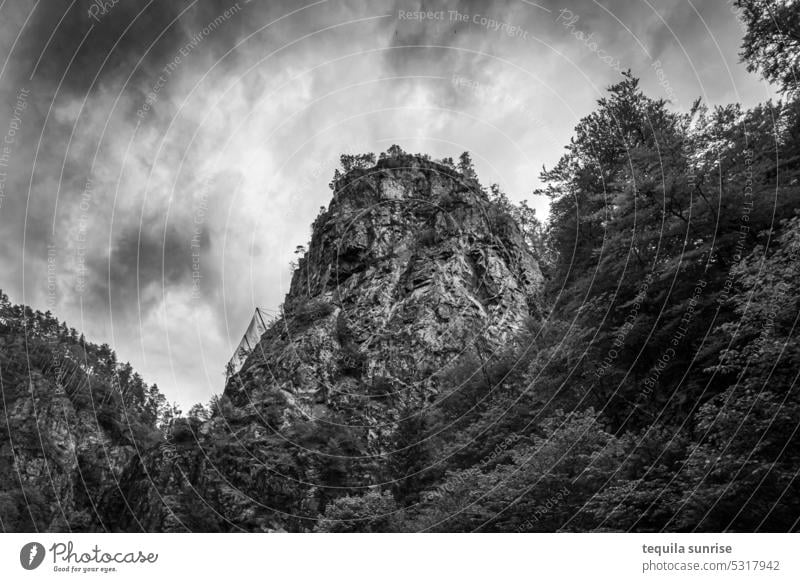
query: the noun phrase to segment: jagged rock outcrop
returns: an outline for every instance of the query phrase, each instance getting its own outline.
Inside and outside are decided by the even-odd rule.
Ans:
[[[466,354],[487,357],[517,333],[524,319],[537,311],[543,276],[517,225],[501,207],[491,201],[476,180],[442,164],[420,156],[385,157],[372,167],[352,170],[337,181],[332,202],[315,220],[309,248],[297,266],[283,308],[284,315],[271,326],[238,374],[229,381],[225,393],[236,406],[275,412],[276,401],[284,404],[277,429],[301,418],[325,422],[331,414],[364,431],[371,449],[378,450],[393,429],[401,406],[421,407],[441,397],[440,378]]]

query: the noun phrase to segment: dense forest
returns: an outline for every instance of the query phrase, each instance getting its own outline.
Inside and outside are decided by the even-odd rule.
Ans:
[[[739,531],[797,531],[800,527],[800,350],[796,329],[800,307],[800,139],[800,15],[789,6],[758,0],[737,1],[748,28],[740,54],[751,70],[777,85],[782,98],[748,109],[735,105],[709,107],[699,100],[687,111],[675,111],[667,101],[646,96],[633,72],[625,72],[578,124],[557,165],[542,170],[540,191],[551,200],[550,218],[542,224],[527,204],[513,204],[497,185],[479,186],[497,220],[507,217],[516,224],[536,259],[545,281],[518,334],[499,349],[482,349],[478,343],[438,380],[438,393],[455,395],[427,404],[394,401],[397,422],[377,455],[347,423],[320,426],[301,422],[281,427],[282,418],[268,416],[259,432],[235,383],[264,381],[232,376],[223,395],[182,415],[106,347],[90,344],[51,316],[10,304],[3,295],[0,329],[4,422],[0,427],[0,513],[3,530],[164,530],[165,520],[152,518],[154,503],[168,504],[174,530],[366,532]],[[68,421],[101,432],[105,443],[131,451],[114,475],[116,490],[91,485],[106,478],[100,449],[78,454],[78,467],[90,477],[71,494],[70,513],[57,522],[41,516],[52,499],[38,498],[14,476],[12,451],[47,448],[35,426],[10,413],[16,399],[48,400],[42,391],[58,389],[78,416],[86,410],[94,420]],[[398,148],[381,155],[345,156],[331,188],[406,155]],[[348,322],[337,320],[340,343],[353,354],[339,369],[354,386],[367,374]],[[311,302],[283,306],[295,326],[332,315],[331,305]],[[458,161],[444,160],[439,164],[467,183],[478,183],[468,153]],[[165,497],[142,504],[135,480],[147,481]],[[369,387],[388,403],[394,384],[375,378]],[[421,247],[436,247],[438,232],[420,233]],[[297,265],[299,281],[306,266],[310,255]]]

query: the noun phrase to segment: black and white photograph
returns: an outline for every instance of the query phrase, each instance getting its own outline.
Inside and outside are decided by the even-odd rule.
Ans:
[[[225,573],[235,578],[273,561],[272,577],[333,580],[524,579],[677,580],[800,580],[800,429],[800,0],[0,0],[0,579],[93,578],[121,580]]]

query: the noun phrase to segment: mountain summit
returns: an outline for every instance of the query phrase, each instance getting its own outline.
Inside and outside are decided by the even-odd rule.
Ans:
[[[328,208],[315,219],[311,240],[295,271],[281,315],[262,337],[239,373],[229,379],[225,393],[236,406],[262,408],[265,402],[285,401],[280,424],[283,428],[297,418],[325,421],[331,414],[343,415],[349,425],[361,427],[371,446],[391,434],[401,407],[419,409],[442,397],[440,377],[466,357],[487,358],[520,330],[525,319],[538,311],[543,277],[518,225],[505,210],[486,193],[469,172],[459,172],[451,165],[403,153],[383,156],[376,164],[353,168],[333,182],[334,196]]]

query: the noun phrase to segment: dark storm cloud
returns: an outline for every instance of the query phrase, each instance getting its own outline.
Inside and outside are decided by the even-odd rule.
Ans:
[[[27,175],[33,174],[30,204],[20,195],[6,201],[2,217],[6,227],[7,247],[21,246],[23,224],[29,274],[38,272],[34,263],[46,257],[46,246],[74,220],[85,185],[95,172],[115,169],[91,165],[98,147],[114,141],[115,135],[100,133],[100,122],[116,115],[116,129],[130,136],[136,128],[135,108],[143,102],[159,71],[197,37],[198,32],[229,9],[230,17],[202,39],[202,55],[209,59],[228,51],[243,33],[242,6],[246,0],[178,0],[120,0],[116,2],[76,1],[40,2],[22,27],[29,13],[21,10],[5,15],[10,37],[22,30],[4,79],[4,102],[9,102],[12,89],[25,86],[32,90],[24,117],[24,138],[15,152],[14,171],[7,181],[19,192],[27,191]],[[159,256],[152,252],[157,235],[146,229],[142,234],[144,252],[128,253],[130,233],[126,231],[124,240],[112,240],[117,256],[113,262],[111,283],[119,283],[121,277],[137,272],[142,286],[161,281]],[[166,285],[186,282],[176,275],[176,262],[185,260],[184,253],[175,253],[178,227],[170,226],[166,235],[168,254]],[[106,182],[95,195],[90,212],[94,223],[104,220],[111,195]],[[161,124],[173,114],[168,93],[173,89],[168,84],[161,95],[161,107],[147,121]],[[94,240],[86,250],[87,266],[97,267],[106,259],[106,246]],[[119,104],[112,98],[122,90],[125,96]],[[123,215],[117,219],[134,224],[138,221]],[[71,110],[76,115],[81,104],[85,103],[79,117],[73,120]],[[192,232],[180,233],[184,240],[190,240]],[[108,295],[95,287],[99,297]],[[34,168],[34,143],[37,147]]]
[[[113,307],[122,311],[137,304],[143,312],[155,307],[156,297],[142,292],[153,285],[160,290],[191,282],[192,252],[207,252],[210,247],[210,239],[207,230],[200,230],[195,238],[197,247],[191,246],[193,228],[190,224],[180,228],[173,224],[166,225],[154,215],[143,222],[142,229],[135,225],[124,225],[107,256],[95,255],[87,261],[87,290],[82,300],[94,308]]]
[[[60,84],[60,91],[83,94],[91,88],[93,79],[98,75],[100,85],[129,75],[141,60],[138,69],[160,68],[162,61],[176,51],[189,37],[186,22],[204,22],[204,18],[219,14],[236,3],[223,0],[135,0],[120,0],[115,3],[92,0],[80,0],[73,3],[63,2],[41,2],[24,34],[22,43],[15,56],[21,74],[35,74],[36,79]],[[226,45],[231,39],[230,32],[212,36],[209,44]],[[107,9],[98,8],[105,4]]]

